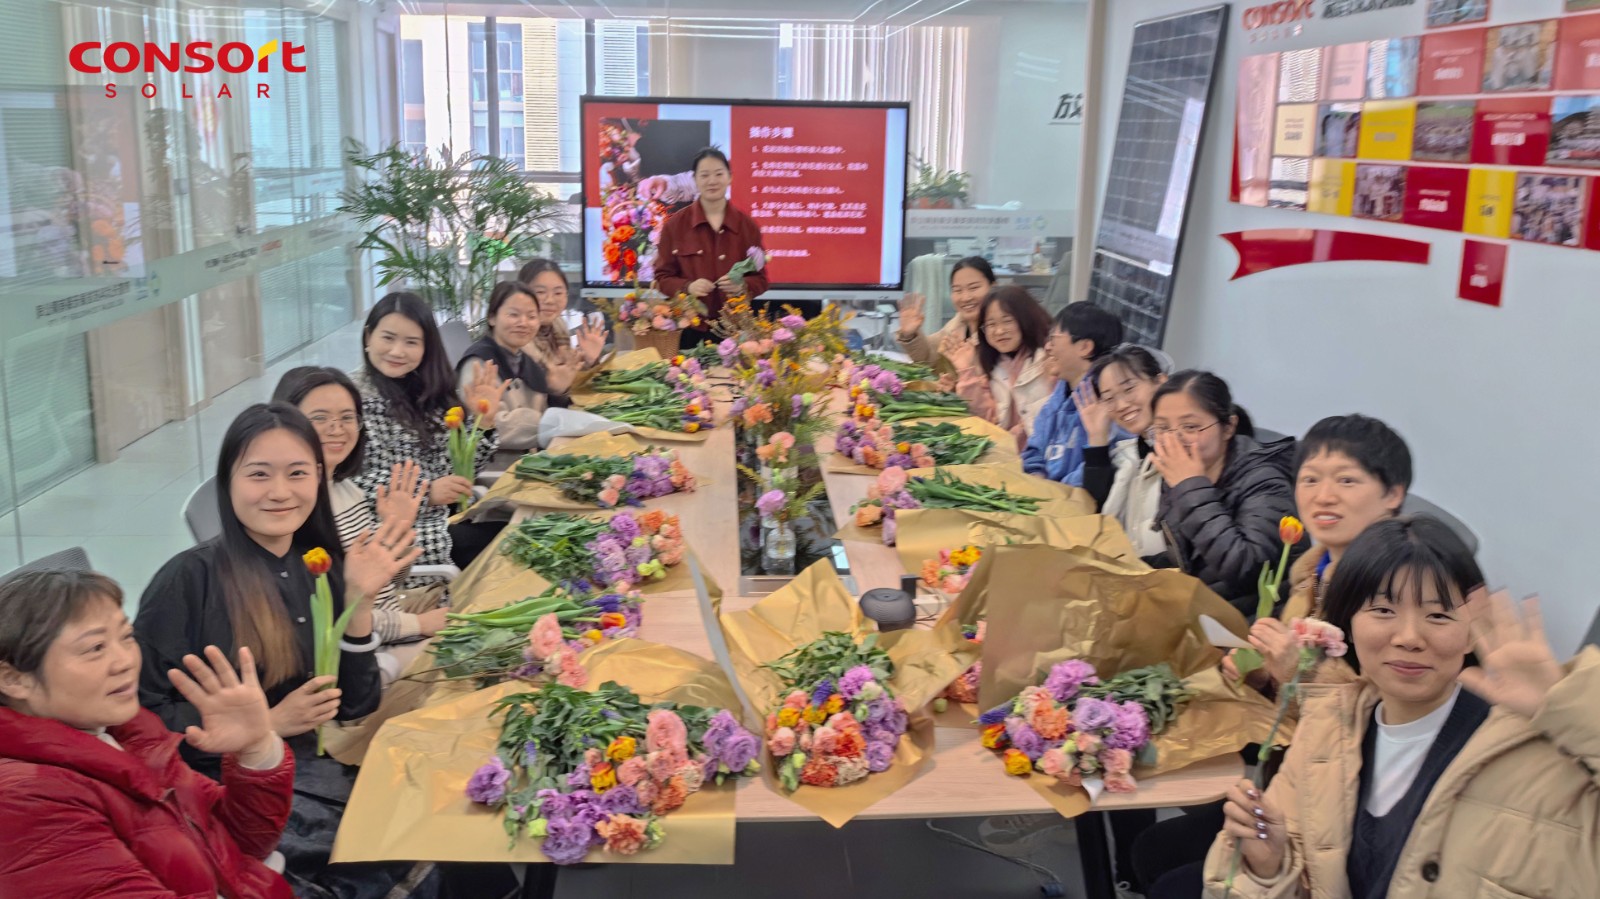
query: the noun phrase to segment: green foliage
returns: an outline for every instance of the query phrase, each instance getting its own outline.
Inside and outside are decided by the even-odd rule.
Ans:
[[[829,631],[815,641],[796,648],[776,661],[762,666],[774,671],[782,680],[786,690],[799,689],[811,690],[824,678],[831,680],[836,687],[843,674],[855,666],[864,665],[871,669],[876,680],[882,684],[887,684],[895,669],[887,651],[877,647],[877,634],[869,634],[858,644],[852,635],[843,632]]]

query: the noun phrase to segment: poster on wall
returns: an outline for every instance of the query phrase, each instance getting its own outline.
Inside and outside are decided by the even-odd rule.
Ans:
[[[1485,92],[1549,90],[1552,79],[1557,23],[1553,20],[1501,26],[1489,29],[1486,38],[1486,54],[1483,88]]]
[[[1475,168],[1469,170],[1467,206],[1462,228],[1464,232],[1499,238],[1508,238],[1510,233],[1510,220],[1516,186],[1516,173],[1511,171]]]
[[[1550,139],[1550,102],[1543,97],[1483,99],[1477,102],[1471,159],[1472,163],[1520,166],[1543,166]]]
[[[1482,81],[1484,29],[1465,29],[1456,31],[1437,32],[1423,36],[1421,40],[1417,94],[1424,96],[1447,96],[1479,93]]]
[[[1462,168],[1446,168],[1427,166],[1412,166],[1407,171],[1402,219],[1407,224],[1453,231],[1461,230],[1464,220],[1469,183],[1469,170]]]
[[[1289,104],[1277,107],[1273,154],[1277,156],[1295,156],[1308,157],[1312,155],[1315,144],[1315,130],[1314,125],[1318,107],[1314,104]]]
[[[1325,55],[1321,98],[1325,100],[1360,100],[1365,96],[1367,59],[1369,50],[1369,42],[1357,42],[1329,47]]]
[[[1374,99],[1386,99],[1410,97],[1416,95],[1420,48],[1420,38],[1413,36],[1370,42],[1368,59],[1367,96]]]
[[[1468,24],[1485,21],[1489,13],[1489,0],[1429,0],[1426,15],[1426,25],[1430,28]]]
[[[1475,122],[1475,104],[1470,101],[1429,101],[1418,103],[1413,143],[1412,158],[1419,160],[1465,163],[1469,160]]]
[[[1268,206],[1278,208],[1306,209],[1311,160],[1306,158],[1276,157],[1272,161],[1272,170],[1268,201]]]
[[[1276,52],[1245,57],[1241,62],[1236,113],[1236,160],[1239,189],[1238,203],[1260,207],[1266,205],[1271,169],[1272,146],[1275,135],[1277,84],[1279,56]]]
[[[1600,96],[1560,96],[1553,100],[1550,143],[1546,159],[1547,166],[1562,166],[1600,167]]]
[[[1314,159],[1312,163],[1307,205],[1309,211],[1334,215],[1351,216],[1354,188],[1356,163],[1330,159]]]
[[[1319,106],[1315,155],[1319,157],[1354,158],[1358,155],[1362,103],[1333,103]]]
[[[1522,240],[1565,246],[1579,246],[1584,236],[1583,215],[1587,191],[1587,178],[1580,176],[1551,175],[1531,173],[1518,173],[1510,229],[1512,237]]]
[[[1592,250],[1600,250],[1600,214],[1593,214],[1593,210],[1600,209],[1600,178],[1590,178],[1589,207],[1591,213],[1587,218],[1585,247]]]
[[[1458,287],[1459,298],[1496,307],[1500,307],[1508,249],[1505,244],[1469,240],[1464,241],[1462,267]]]
[[[1397,165],[1358,164],[1356,168],[1355,181],[1351,214],[1357,217],[1397,222],[1401,220],[1404,207],[1406,175],[1406,167]]]
[[[1565,11],[1570,12],[1576,12],[1600,9],[1600,0],[1566,0],[1565,5]]]
[[[1361,122],[1358,154],[1361,158],[1403,161],[1411,158],[1417,106],[1416,101],[1399,100],[1395,101],[1373,101],[1364,105]]]
[[[1303,103],[1317,101],[1321,85],[1321,71],[1324,53],[1323,47],[1301,50],[1285,51],[1280,54],[1279,94],[1278,99],[1280,103]]]
[[[1554,85],[1556,90],[1600,90],[1600,16],[1575,16],[1561,20],[1558,32]]]

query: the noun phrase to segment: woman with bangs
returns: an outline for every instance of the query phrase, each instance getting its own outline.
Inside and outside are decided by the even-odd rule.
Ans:
[[[1471,552],[1445,524],[1420,516],[1371,524],[1348,548],[1323,597],[1325,619],[1341,629],[1350,648],[1346,660],[1361,677],[1349,684],[1302,684],[1302,715],[1283,769],[1264,793],[1243,779],[1226,796],[1225,824],[1205,863],[1205,895],[1256,899],[1465,897],[1579,899],[1600,895],[1600,772],[1600,651],[1590,647],[1565,668],[1557,664],[1546,640],[1535,599],[1518,608],[1505,593],[1488,594]],[[1236,846],[1243,845],[1243,859],[1228,887]]]

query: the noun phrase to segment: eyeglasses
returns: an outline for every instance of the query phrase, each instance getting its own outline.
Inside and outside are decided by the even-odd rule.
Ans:
[[[1015,320],[1005,319],[1007,320],[997,320],[983,324],[981,330],[985,333],[991,334],[1016,330],[1018,326]]]
[[[315,414],[308,418],[317,430],[324,431],[332,430],[335,425],[346,430],[359,430],[361,425],[359,416],[352,413],[335,418],[324,414]]]
[[[1215,421],[1208,425],[1202,426],[1191,423],[1187,423],[1174,428],[1153,427],[1149,433],[1158,437],[1165,434],[1176,433],[1184,437],[1194,437],[1220,424],[1220,421]]]

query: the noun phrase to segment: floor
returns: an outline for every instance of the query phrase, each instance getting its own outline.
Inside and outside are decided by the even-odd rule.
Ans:
[[[94,567],[118,581],[124,590],[130,615],[151,577],[167,559],[194,544],[184,521],[183,510],[190,494],[213,471],[222,436],[234,417],[250,405],[268,400],[282,373],[301,365],[330,365],[349,371],[359,363],[360,322],[354,322],[270,365],[262,378],[245,381],[215,398],[211,405],[186,420],[169,423],[123,449],[114,462],[92,466],[24,504],[16,512],[0,515],[0,573],[29,560],[74,546],[84,546]]]

